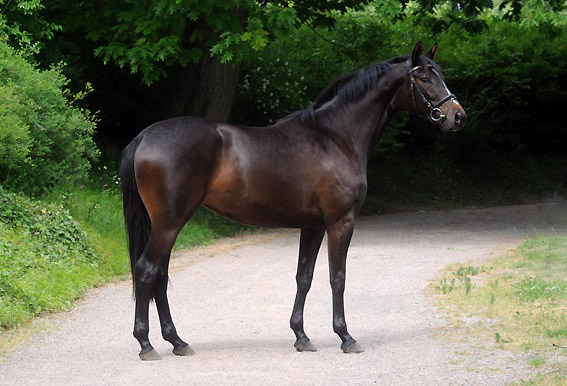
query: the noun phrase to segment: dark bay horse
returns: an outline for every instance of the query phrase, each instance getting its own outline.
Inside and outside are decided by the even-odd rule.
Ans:
[[[170,314],[167,293],[169,255],[179,232],[200,204],[228,219],[251,225],[301,228],[297,276],[297,291],[290,324],[296,336],[295,348],[299,351],[316,351],[303,329],[303,312],[306,295],[310,288],[316,259],[325,231],[328,236],[328,256],[333,309],[333,329],[342,341],[341,349],[346,353],[363,351],[347,330],[343,303],[346,257],[355,222],[355,216],[364,202],[367,186],[367,158],[393,113],[403,109],[428,119],[444,131],[456,131],[464,125],[466,114],[454,95],[447,88],[440,67],[433,61],[437,48],[437,44],[424,56],[420,41],[411,54],[375,64],[355,74],[341,78],[328,87],[310,108],[293,114],[266,128],[242,127],[191,117],[180,117],[156,123],[142,131],[124,150],[120,174],[136,301],[134,335],[141,345],[140,357],[145,360],[159,359],[149,340],[148,308],[150,300],[155,299],[164,339],[170,342],[176,355],[190,355],[194,352],[178,335]]]

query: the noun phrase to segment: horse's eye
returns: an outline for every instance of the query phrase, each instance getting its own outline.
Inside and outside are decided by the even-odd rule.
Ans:
[[[429,78],[427,77],[422,77],[421,79],[423,83],[427,83],[429,82]]]

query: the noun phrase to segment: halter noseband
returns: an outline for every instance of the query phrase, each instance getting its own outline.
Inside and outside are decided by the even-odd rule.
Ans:
[[[443,113],[440,107],[447,101],[452,100],[447,111],[449,110],[453,102],[453,101],[457,100],[456,96],[449,91],[447,87],[443,82],[443,84],[448,93],[445,97],[435,104],[427,98],[417,83],[413,72],[421,68],[423,66],[410,67],[410,58],[406,62],[406,66],[408,70],[408,74],[410,78],[411,86],[412,98],[415,110],[418,111],[416,103],[415,93],[415,89],[421,97],[424,103],[430,111],[429,117],[433,122],[437,122],[446,119],[447,115]],[[440,75],[432,67],[432,71],[440,77]]]

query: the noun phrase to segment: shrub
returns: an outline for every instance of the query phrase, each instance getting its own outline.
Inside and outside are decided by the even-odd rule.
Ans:
[[[95,127],[94,119],[88,112],[73,105],[74,101],[81,96],[73,96],[66,90],[67,80],[58,69],[54,69],[43,71],[36,68],[19,55],[0,36],[0,182],[7,188],[24,191],[31,194],[38,194],[57,184],[86,178],[90,167],[90,162],[98,157],[98,151],[92,139]]]
[[[61,205],[51,204],[33,200],[25,196],[9,192],[0,187],[0,248],[0,328],[12,328],[41,311],[68,308],[72,300],[81,296],[86,288],[97,281],[97,272],[100,262],[90,246],[85,233],[79,225]]]

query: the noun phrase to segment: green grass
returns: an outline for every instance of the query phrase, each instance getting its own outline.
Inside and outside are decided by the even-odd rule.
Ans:
[[[447,305],[454,318],[449,324],[452,332],[462,336],[479,335],[488,340],[492,339],[500,348],[529,355],[528,364],[534,368],[533,379],[527,380],[521,384],[548,385],[567,385],[567,379],[567,313],[567,236],[554,236],[550,237],[536,237],[525,240],[516,253],[491,260],[491,269],[462,267],[443,276],[435,287],[441,304]],[[480,316],[480,322],[472,326],[458,322],[462,316]],[[465,283],[468,276],[470,284],[468,291]]]
[[[546,364],[546,360],[542,358],[537,357],[528,361],[528,363],[532,366],[536,368],[539,368]]]
[[[125,229],[123,224],[121,200],[117,188],[103,190],[79,186],[72,189],[54,192],[49,196],[48,200],[61,203],[80,224],[87,234],[89,242],[96,253],[101,259],[100,271],[103,279],[108,279],[112,277],[125,274],[129,266],[125,237]]]
[[[525,241],[518,251],[527,258],[529,262],[533,264],[534,267],[538,265],[539,269],[549,267],[549,263],[556,263],[563,264],[567,262],[567,258],[565,255],[565,251],[567,251],[567,237],[555,236],[557,237],[536,238],[532,238]]]
[[[62,205],[33,200],[21,195],[10,193],[0,188],[0,232],[3,236],[0,240],[0,330],[13,328],[28,320],[38,313],[69,308],[73,300],[83,295],[85,290],[100,280],[99,268],[101,264],[101,259],[92,248],[86,234]]]

